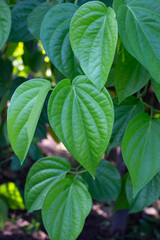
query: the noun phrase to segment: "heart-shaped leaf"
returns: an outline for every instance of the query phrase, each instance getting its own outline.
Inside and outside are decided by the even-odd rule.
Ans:
[[[89,213],[91,209],[92,205],[92,201],[89,193],[84,184],[78,179],[74,181],[69,178],[65,178],[67,179],[62,180],[54,185],[49,191],[43,205],[42,211],[42,215],[43,221],[51,240],[68,240],[73,239],[71,240],[76,240],[83,228],[85,219]]]
[[[25,203],[27,208],[29,212],[32,212],[33,210],[37,210],[42,208],[43,202],[48,192],[53,185],[57,182],[65,178],[66,174],[70,169],[70,164],[66,159],[57,157],[46,157],[37,161],[31,168],[27,177],[25,188]]]
[[[149,71],[151,75],[156,81],[160,83],[160,76],[159,72],[160,66],[160,33],[159,35],[160,29],[160,0],[151,0],[147,1],[143,0],[114,0],[114,8],[117,14],[118,27],[121,39],[123,43],[126,48],[130,53],[132,55]]]
[[[37,124],[43,105],[48,92],[51,88],[51,84],[49,81],[42,79],[33,79],[26,82],[19,86],[13,95],[11,99],[10,105],[8,110],[7,119],[8,129],[8,133],[11,145],[14,151],[21,161],[22,164],[26,156],[32,140]]]
[[[4,0],[1,0],[0,3],[0,50],[2,49],[4,45],[7,40],[8,36],[10,32],[11,26],[11,14],[9,6],[8,6]]]
[[[130,206],[130,210],[129,213],[133,213],[141,211],[146,207],[147,207],[158,200],[160,196],[160,173],[158,173],[152,179],[137,195],[134,199],[133,196],[133,192],[131,180],[129,175],[126,184],[126,192],[128,201]]]
[[[118,104],[118,99],[116,98],[115,97],[113,101],[114,105],[114,116],[115,116],[114,120],[114,124],[110,142],[109,149],[112,149],[110,148],[121,146],[125,131],[130,121],[137,115],[144,112],[144,106],[138,99],[133,96],[132,96],[128,98],[120,104]]]
[[[37,0],[23,0],[25,1],[18,2],[13,8],[11,12],[12,14],[12,23],[10,35],[8,41],[13,42],[25,42],[29,41],[33,39],[33,35],[29,32],[27,25],[27,18],[28,16],[39,3]]]
[[[70,29],[70,38],[72,47],[75,54],[80,61],[81,66],[86,75],[100,91],[107,80],[111,66],[113,62],[117,41],[117,24],[114,11],[110,8],[106,8],[105,4],[97,1],[92,2],[88,2],[83,5],[77,10],[72,19]]]
[[[89,189],[90,195],[91,193],[92,198],[98,201],[115,201],[119,194],[121,189],[121,177],[116,167],[107,161],[102,159],[99,164],[96,170],[96,172],[95,179],[94,179],[87,173],[84,174],[84,180],[88,183]]]
[[[46,14],[49,10],[51,8],[51,4],[49,2],[45,2],[45,3],[40,4],[36,7],[33,10],[29,15],[27,19],[28,27],[29,30],[35,38],[40,39],[40,32],[41,24]]]
[[[70,21],[78,7],[74,4],[68,3],[64,3],[66,4],[60,4],[56,6],[49,10],[47,14],[45,16],[41,26],[41,30],[40,37],[44,48],[47,54],[52,62],[55,66],[63,75],[67,77],[74,78],[79,73],[77,67],[77,60],[76,60],[70,45],[69,34]]]
[[[103,88],[101,92],[84,76],[78,76],[73,80],[72,85],[70,79],[66,79],[62,81],[57,85],[52,94],[49,101],[48,110],[48,114],[50,123],[56,134],[73,156],[78,161],[94,176],[98,164],[101,159],[103,154],[107,147],[111,134],[113,123],[113,107],[111,98],[107,90]]]
[[[136,195],[160,170],[159,158],[160,140],[160,119],[153,119],[146,113],[142,113],[134,118],[129,124],[126,130],[122,145],[122,151],[124,160],[131,176],[132,183],[133,187],[133,197],[137,196]]]
[[[122,44],[121,44],[118,50],[118,56],[115,68],[115,72],[114,75],[116,92],[118,96],[119,103],[121,102],[129,96],[137,92],[143,87],[145,86],[150,79],[150,75],[144,67],[134,58],[126,51]]]

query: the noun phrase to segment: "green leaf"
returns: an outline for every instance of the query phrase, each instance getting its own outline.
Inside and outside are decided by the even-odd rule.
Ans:
[[[61,180],[65,177],[67,173],[70,169],[70,164],[66,159],[57,157],[46,157],[37,161],[31,168],[27,177],[25,188],[25,203],[27,208],[29,212],[32,212],[33,210],[37,210],[42,208],[43,203],[46,196],[51,187],[57,182]]]
[[[115,209],[114,207],[114,211],[116,211],[124,209],[129,209],[129,204],[127,199],[126,190],[126,183],[129,173],[128,175],[128,171],[123,177],[122,179],[121,190],[121,191],[117,199]]]
[[[128,201],[130,206],[130,210],[129,213],[133,213],[141,211],[146,207],[147,207],[159,199],[160,195],[160,173],[159,173],[154,176],[154,177],[138,194],[134,199],[133,196],[133,192],[131,180],[129,175],[126,184],[126,192]]]
[[[95,179],[94,179],[87,173],[84,174],[84,180],[88,183],[89,189],[90,195],[91,193],[92,198],[98,201],[115,201],[118,196],[120,192],[121,188],[121,178],[119,173],[116,167],[107,161],[102,159],[99,164],[96,171]]]
[[[13,8],[11,14],[12,12],[12,23],[10,35],[8,41],[11,42],[26,42],[31,40],[32,38],[33,40],[33,36],[29,31],[27,25],[27,18],[28,16],[39,3],[37,0],[25,0],[21,2],[18,2]]]
[[[129,96],[137,92],[143,87],[145,86],[150,79],[150,75],[144,67],[134,58],[127,52],[122,44],[121,44],[119,49],[118,50],[118,56],[116,64],[114,77],[115,79],[115,84],[116,92],[118,96],[119,103],[121,102]]]
[[[73,52],[71,48],[69,37],[69,32],[70,22],[73,15],[77,9],[78,7],[74,4],[68,3],[64,3],[66,4],[60,4],[56,6],[49,10],[47,14],[45,16],[41,26],[41,30],[40,37],[44,48],[48,56],[57,69],[65,76],[68,77],[73,78],[77,75],[77,71],[76,62]]]
[[[33,10],[29,15],[27,19],[28,27],[29,30],[35,38],[40,39],[40,32],[41,24],[44,18],[44,17],[51,7],[51,4],[48,2],[44,2],[46,3],[43,3],[34,8]]]
[[[51,83],[49,81],[42,79],[33,79],[26,82],[19,86],[13,95],[11,101],[8,111],[7,119],[8,129],[8,133],[12,148],[21,161],[22,164],[26,156],[32,140],[42,108],[47,94],[51,87]]]
[[[156,81],[152,79],[151,82],[153,89],[158,100],[160,103],[160,84],[156,82]]]
[[[6,220],[7,222],[8,214],[8,207],[5,201],[1,198],[0,199],[0,229],[2,229],[5,224]]]
[[[118,99],[116,98],[113,99],[114,107],[114,116],[115,116],[114,120],[114,124],[109,147],[111,150],[111,148],[121,146],[125,131],[130,121],[137,115],[144,112],[144,105],[138,100],[133,96],[132,96],[128,98],[120,104],[118,104]]]
[[[23,200],[21,195],[18,189],[15,184],[16,183],[10,182],[9,183],[5,183],[1,185],[0,186],[0,197],[1,197],[6,200],[5,201],[10,209],[15,209],[13,210],[20,209],[24,210],[25,208]]]
[[[98,164],[101,159],[103,154],[106,149],[111,135],[113,123],[113,106],[111,98],[107,90],[103,88],[101,92],[84,76],[78,76],[73,80],[72,85],[70,79],[66,79],[62,81],[57,85],[52,94],[49,101],[48,110],[48,114],[50,123],[55,133],[74,157],[78,161],[89,171],[92,176],[94,176]]]
[[[46,228],[51,240],[68,240],[73,239],[71,240],[76,240],[82,229],[84,225],[85,219],[89,213],[91,209],[92,205],[92,201],[90,195],[87,190],[85,185],[79,180],[72,181],[72,179],[67,178],[57,183],[52,187],[48,193],[43,205],[42,210],[42,216],[45,228]]]
[[[111,66],[113,62],[117,41],[117,24],[114,11],[110,8],[106,8],[106,7],[103,3],[96,1],[92,2],[88,2],[80,7],[76,12],[73,17],[71,22],[70,31],[70,38],[72,47],[75,54],[80,61],[81,66],[86,75],[100,91],[107,80]]]
[[[11,14],[9,6],[8,6],[4,0],[1,0],[0,3],[0,50],[2,49],[5,43],[6,42],[10,32],[11,26]]]
[[[118,24],[118,27],[121,39],[124,45],[131,55],[132,55],[149,71],[151,75],[156,81],[160,83],[160,76],[159,72],[160,66],[160,33],[159,35],[160,29],[160,0],[152,0],[148,1],[142,0],[114,0],[114,8],[116,12]]]
[[[132,183],[133,187],[133,197],[137,196],[136,195],[160,170],[159,158],[160,140],[160,119],[152,119],[146,112],[135,117],[129,124],[126,130],[122,145],[122,152],[124,160],[131,176]]]

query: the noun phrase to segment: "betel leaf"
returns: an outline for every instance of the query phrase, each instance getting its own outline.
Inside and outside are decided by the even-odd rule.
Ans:
[[[11,99],[10,105],[8,110],[7,119],[8,129],[8,133],[11,145],[14,151],[18,157],[21,161],[22,164],[26,156],[32,140],[42,108],[46,97],[48,92],[51,88],[51,84],[49,81],[42,79],[33,79],[26,82],[19,86],[13,95]]]
[[[154,80],[152,78],[151,82],[153,89],[158,100],[160,103],[160,83],[158,83]]]
[[[5,1],[3,0],[1,0],[0,3],[0,50],[2,49],[4,45],[7,40],[8,36],[10,32],[11,26],[11,13],[9,7]]]
[[[132,55],[148,70],[151,75],[156,81],[160,83],[160,76],[159,72],[160,66],[160,33],[159,35],[160,29],[160,0],[152,0],[148,1],[142,0],[114,0],[114,10],[115,8],[118,23],[118,27],[121,39],[124,45],[131,55]]]
[[[12,23],[10,35],[8,41],[11,42],[26,42],[31,40],[32,38],[33,40],[33,36],[29,31],[27,25],[27,18],[28,16],[32,11],[39,3],[37,0],[25,0],[20,2],[19,2],[13,7],[11,12],[12,14]]]
[[[68,240],[73,239],[71,240],[76,240],[82,229],[84,225],[85,219],[89,213],[91,209],[92,205],[92,201],[89,193],[85,185],[81,181],[77,179],[73,181],[72,179],[68,178],[62,180],[54,185],[49,191],[44,202],[42,209],[42,216],[45,227],[49,235],[51,240]]]
[[[55,133],[74,157],[78,161],[89,171],[93,177],[99,162],[100,161],[109,141],[111,134],[113,123],[113,106],[111,98],[107,90],[103,88],[101,92],[88,80],[86,76],[81,75],[75,78],[71,84],[70,79],[66,79],[60,82],[53,91],[49,100],[48,111],[49,121]]]
[[[48,11],[48,12],[45,16],[41,26],[41,30],[40,37],[44,48],[48,56],[57,69],[65,76],[67,77],[74,78],[77,74],[77,70],[75,57],[71,48],[69,37],[69,31],[70,23],[71,19],[78,8],[75,4],[67,3],[63,3],[65,4],[61,4],[57,5]]]
[[[46,157],[37,161],[31,168],[27,177],[25,188],[25,203],[27,208],[30,213],[31,211],[41,209],[45,198],[50,188],[57,182],[65,178],[66,174],[70,169],[70,164],[66,159],[57,157]]]
[[[117,24],[114,11],[110,8],[106,8],[105,4],[97,1],[88,2],[83,5],[77,10],[72,19],[70,29],[70,35],[71,45],[75,54],[80,61],[81,66],[86,75],[99,90],[101,90],[107,80],[111,66],[113,62],[117,41]]]
[[[84,176],[84,180],[88,183],[89,189],[90,195],[91,193],[92,198],[98,201],[115,201],[118,196],[120,192],[121,188],[121,178],[119,173],[116,167],[112,164],[107,161],[102,159],[99,164],[96,170],[96,172],[95,179],[93,179],[89,173],[85,173]]]
[[[127,198],[130,206],[130,210],[129,213],[133,213],[141,211],[146,207],[150,205],[159,199],[160,195],[160,173],[157,173],[148,183],[137,195],[134,199],[133,196],[133,192],[131,180],[129,175],[126,184],[126,190]]]
[[[150,79],[150,75],[144,67],[133,57],[127,52],[122,44],[120,44],[120,46],[118,50],[118,56],[115,68],[115,72],[114,74],[116,93],[117,93],[119,102],[121,102],[129,96],[137,92],[143,87],[145,86]]]
[[[29,15],[27,19],[28,27],[29,30],[35,38],[40,39],[40,30],[41,24],[44,18],[44,17],[51,7],[51,4],[48,2],[44,2],[46,3],[42,3],[35,7],[31,13]]]
[[[130,121],[137,115],[144,112],[144,106],[136,97],[132,96],[125,100],[120,104],[118,104],[118,99],[116,98],[113,99],[114,109],[114,124],[109,146],[110,150],[111,148],[121,146],[125,131]]]
[[[123,157],[130,174],[132,182],[133,188],[133,197],[137,196],[136,195],[160,170],[159,158],[160,140],[160,119],[153,119],[146,113],[142,113],[134,118],[129,124],[126,130],[122,145],[122,151]]]

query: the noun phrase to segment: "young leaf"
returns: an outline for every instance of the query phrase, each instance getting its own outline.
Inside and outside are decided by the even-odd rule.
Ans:
[[[22,164],[26,156],[32,140],[42,108],[47,94],[51,87],[51,83],[49,81],[42,79],[33,79],[26,82],[19,86],[13,95],[11,101],[8,111],[7,119],[8,129],[8,133],[11,145],[14,151],[21,161]]]
[[[6,202],[9,208],[14,210],[19,209],[24,210],[25,208],[22,196],[21,195],[21,194],[15,184],[16,183],[10,182],[6,183],[5,183],[1,185],[0,186],[0,197],[2,197]]]
[[[160,103],[160,83],[158,83],[154,80],[152,78],[151,82],[153,89],[158,100]]]
[[[44,2],[46,3],[42,3],[35,7],[31,13],[29,15],[27,19],[28,27],[29,30],[35,38],[40,39],[40,30],[41,24],[46,14],[49,10],[51,8],[51,4],[48,2]]]
[[[132,55],[149,71],[151,75],[156,81],[160,83],[160,76],[159,72],[160,66],[160,33],[159,35],[160,29],[160,0],[151,0],[147,1],[141,0],[136,1],[134,0],[114,0],[114,8],[116,12],[120,36],[124,45],[131,55]]]
[[[109,147],[110,149],[114,147],[121,146],[125,131],[130,121],[137,115],[144,112],[144,105],[138,100],[133,96],[132,96],[128,98],[120,104],[118,104],[118,99],[116,98],[115,97],[113,101],[114,105],[114,116],[115,116],[114,120],[114,124],[112,133]]]
[[[113,107],[111,98],[107,90],[103,88],[101,92],[84,76],[78,76],[73,80],[72,85],[70,79],[66,79],[62,81],[57,85],[52,94],[49,101],[48,110],[48,114],[50,123],[56,134],[73,156],[78,161],[89,171],[93,177],[99,162],[100,161],[109,141],[111,134],[113,123]]]
[[[72,19],[70,29],[70,38],[72,47],[75,54],[80,61],[81,66],[83,70],[87,76],[100,91],[107,80],[109,73],[114,57],[117,41],[117,24],[114,11],[110,8],[106,8],[106,7],[103,3],[96,1],[88,2],[83,5],[77,10]]]
[[[114,76],[115,80],[115,84],[116,92],[118,96],[119,103],[121,102],[129,96],[137,92],[143,87],[145,86],[150,79],[150,75],[144,67],[134,58],[126,51],[122,44],[121,44],[120,48],[118,51],[118,56],[115,68],[115,72]]]
[[[119,173],[116,167],[107,161],[102,159],[99,164],[96,170],[96,172],[95,179],[94,179],[87,173],[84,174],[84,180],[88,183],[89,189],[90,195],[91,193],[92,198],[98,201],[115,201],[118,196],[120,192],[121,188],[121,178]]]
[[[151,180],[160,169],[159,159],[160,139],[160,119],[152,119],[146,112],[135,117],[129,124],[126,130],[122,145],[122,152],[124,160],[131,176],[132,183],[133,187],[133,197],[135,197],[138,192]]]
[[[74,78],[77,74],[77,69],[76,65],[77,65],[73,52],[71,48],[69,37],[69,28],[71,19],[78,7],[74,4],[68,3],[64,3],[66,4],[60,4],[56,6],[49,10],[47,14],[45,16],[41,26],[41,30],[40,37],[44,48],[47,54],[52,62],[55,66],[63,75],[67,77]]]
[[[82,229],[84,225],[85,219],[91,210],[92,202],[90,195],[84,184],[78,179],[74,181],[71,179],[67,178],[62,180],[54,185],[50,190],[47,195],[42,208],[42,216],[45,228],[46,228],[51,240],[68,240],[73,239],[71,240],[76,240]]]
[[[130,206],[130,210],[129,213],[133,213],[141,211],[146,207],[150,205],[159,199],[160,195],[160,173],[158,173],[148,183],[137,195],[134,199],[133,196],[133,192],[131,180],[129,176],[128,177],[126,184],[126,192],[128,201]]]
[[[10,32],[11,26],[11,14],[10,9],[6,2],[3,0],[1,0],[0,3],[0,50],[2,49],[4,45],[7,40],[8,36]]]
[[[18,2],[13,8],[11,14],[12,12],[12,23],[10,35],[8,41],[13,42],[26,42],[31,40],[32,38],[33,40],[33,36],[29,31],[27,25],[27,18],[28,16],[39,3],[37,0],[23,0],[25,1]]]
[[[57,157],[46,157],[37,161],[31,168],[27,177],[25,188],[25,203],[27,208],[29,212],[32,212],[33,210],[37,210],[42,208],[43,203],[46,196],[51,187],[57,182],[65,178],[66,174],[70,169],[70,164],[66,159]]]

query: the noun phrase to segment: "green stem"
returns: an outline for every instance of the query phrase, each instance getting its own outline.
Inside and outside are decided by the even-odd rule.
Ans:
[[[76,171],[77,172],[71,171],[67,172],[73,174],[77,175],[81,174],[85,172],[87,172],[87,170],[83,170],[78,172]]]
[[[10,161],[12,159],[10,158],[9,158],[5,160],[0,162],[0,166],[1,165],[5,163]]]
[[[150,109],[151,109],[151,113],[152,112],[160,113],[160,110],[158,110],[154,108],[145,102],[140,98],[140,100],[144,105]]]
[[[76,171],[78,171],[80,167],[81,168],[83,166],[79,165],[73,169]]]
[[[142,93],[138,94],[137,98],[140,98],[146,95],[148,86],[148,82],[145,86],[145,87]]]

